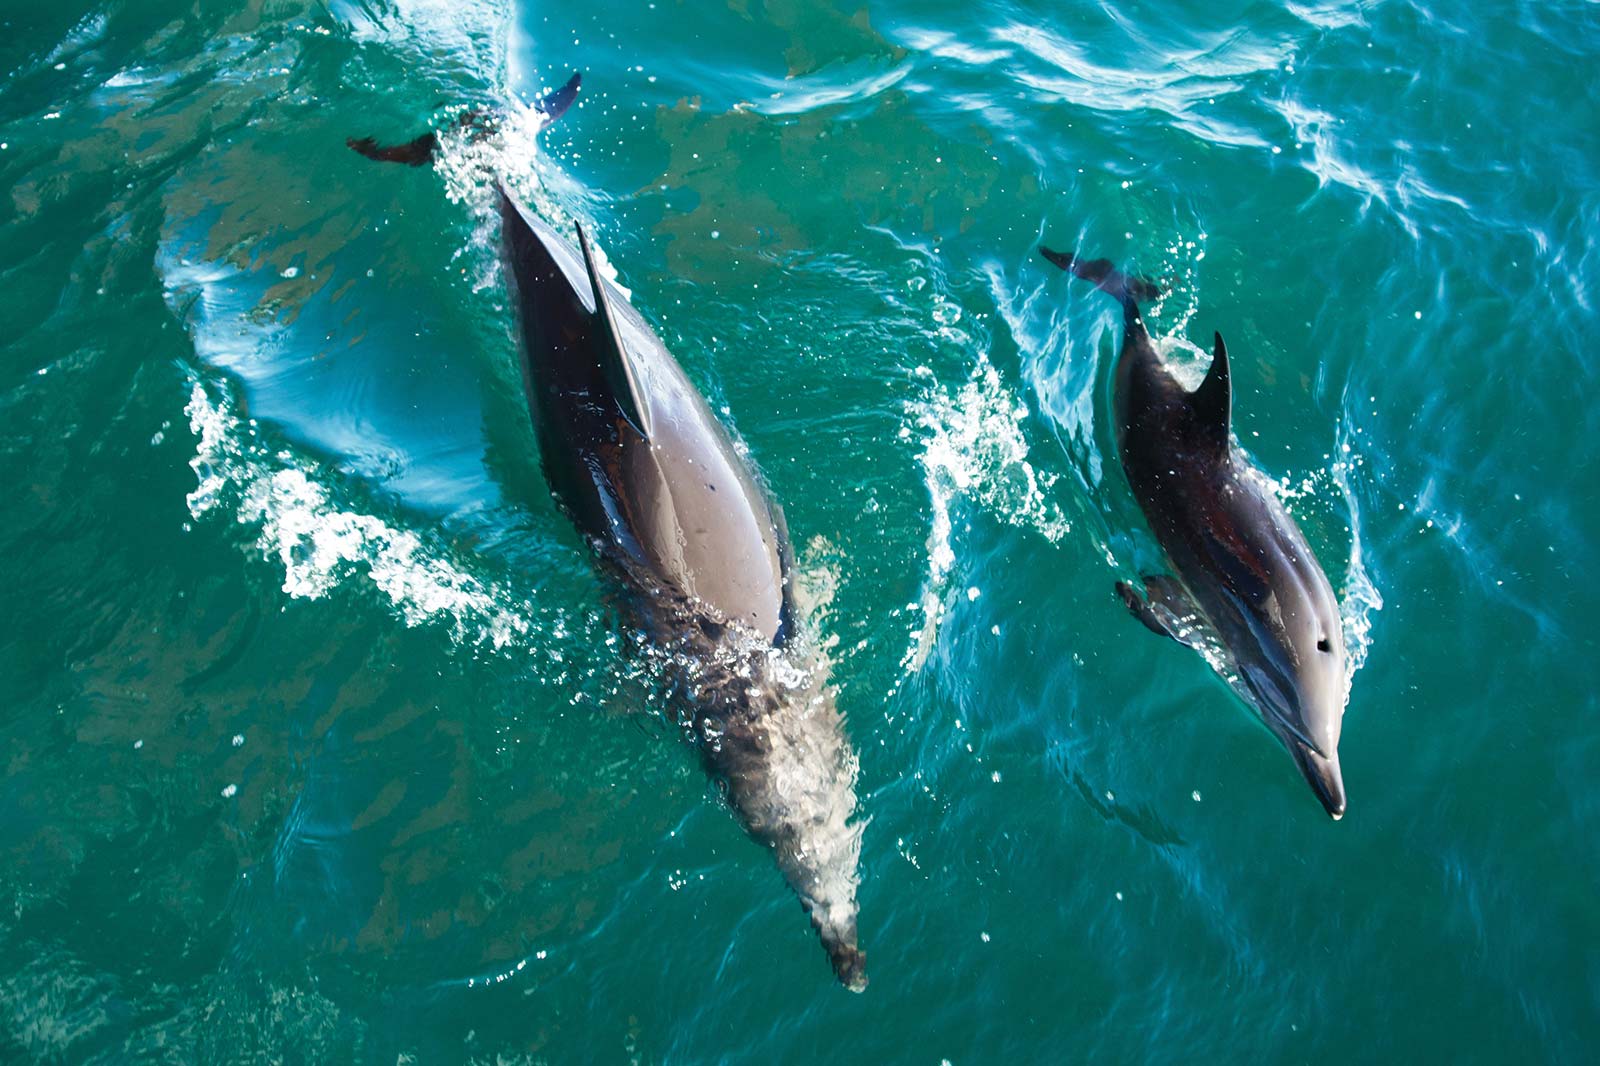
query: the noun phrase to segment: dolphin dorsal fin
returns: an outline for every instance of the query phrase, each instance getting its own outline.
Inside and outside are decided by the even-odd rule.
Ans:
[[[649,408],[642,395],[607,296],[605,284],[592,254],[588,239],[581,224],[574,222],[594,298],[593,323],[596,334],[596,347],[602,371],[622,415],[641,436],[648,440],[650,436]]]
[[[1229,358],[1221,333],[1216,332],[1213,361],[1202,383],[1190,396],[1197,426],[1207,443],[1225,453],[1229,444],[1232,396]]]

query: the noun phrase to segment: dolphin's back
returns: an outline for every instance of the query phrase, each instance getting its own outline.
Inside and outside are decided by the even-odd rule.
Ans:
[[[582,229],[576,249],[507,194],[502,203],[507,268],[522,327],[527,391],[548,481],[570,516],[623,578],[653,640],[674,653],[668,662],[685,667],[673,682],[692,710],[692,727],[708,771],[727,786],[725,795],[750,835],[770,850],[812,921],[839,980],[855,991],[866,986],[865,963],[856,928],[860,830],[854,825],[856,764],[820,660],[802,641],[775,653],[791,632],[791,554],[783,518],[737,445],[648,324],[600,273]]]
[[[656,343],[661,359],[647,362],[644,374],[653,430],[648,441],[635,436],[623,445],[622,485],[607,479],[596,488],[632,505],[624,508],[630,541],[639,546],[653,571],[725,621],[740,623],[776,643],[784,634],[788,550],[781,517],[728,435],[669,354]]]
[[[523,348],[529,397],[549,480],[576,523],[638,584],[660,583],[669,598],[683,597],[717,621],[739,623],[775,643],[786,635],[789,551],[782,517],[728,433],[651,328],[610,281],[600,279],[626,373],[609,373],[602,363],[606,346],[595,341],[606,322],[596,315],[595,293],[580,251],[507,194],[503,203],[506,249],[528,342]]]

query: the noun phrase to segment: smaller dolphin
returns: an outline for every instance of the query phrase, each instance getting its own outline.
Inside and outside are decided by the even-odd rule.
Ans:
[[[1089,260],[1041,247],[1046,259],[1118,299],[1124,310],[1124,340],[1112,383],[1119,455],[1134,495],[1177,576],[1144,576],[1145,598],[1124,582],[1116,588],[1135,616],[1152,631],[1199,650],[1219,649],[1233,667],[1239,690],[1285,747],[1329,815],[1338,820],[1346,810],[1346,799],[1337,750],[1346,694],[1345,654],[1340,609],[1327,577],[1291,517],[1231,439],[1232,387],[1228,354],[1220,332],[1215,335],[1214,359],[1203,382],[1191,393],[1172,376],[1151,343],[1135,301],[1160,294],[1153,282],[1116,271],[1108,260]]]

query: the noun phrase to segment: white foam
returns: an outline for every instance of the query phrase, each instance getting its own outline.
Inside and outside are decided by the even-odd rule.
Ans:
[[[1364,466],[1359,455],[1353,454],[1353,443],[1345,426],[1341,425],[1339,436],[1340,453],[1354,457],[1333,463],[1332,475],[1347,508],[1351,542],[1340,606],[1346,657],[1346,703],[1355,676],[1367,660],[1372,641],[1372,616],[1384,607],[1383,599],[1364,561],[1361,531],[1361,513],[1351,479]]]
[[[503,647],[528,636],[532,627],[527,606],[458,567],[418,534],[392,526],[379,517],[339,507],[316,467],[265,447],[253,426],[240,421],[225,394],[215,394],[195,379],[186,409],[198,446],[190,463],[199,483],[186,499],[190,513],[197,520],[219,512],[258,530],[254,545],[264,558],[282,567],[284,592],[294,598],[320,600],[345,581],[359,577],[383,594],[407,626],[444,621],[457,639]]]
[[[471,243],[457,252],[455,258],[476,255],[474,288],[479,291],[499,285],[500,212],[496,185],[501,182],[559,233],[573,240],[573,218],[552,186],[563,186],[560,190],[568,199],[579,195],[558,170],[541,165],[539,134],[550,123],[544,113],[519,101],[508,90],[505,107],[492,118],[493,132],[450,124],[438,131],[439,145],[433,162],[449,201],[468,207],[477,225]],[[623,285],[599,241],[593,238],[591,225],[591,247],[598,269],[630,300],[632,292]]]
[[[954,567],[952,507],[966,497],[1005,523],[1037,532],[1054,544],[1070,533],[1071,525],[1048,495],[1054,488],[1057,476],[1035,469],[1021,425],[1029,415],[1026,406],[1009,390],[989,360],[981,355],[969,378],[954,392],[936,385],[911,407],[912,418],[926,434],[920,461],[929,495],[932,517],[927,544],[929,571],[921,602],[922,623],[902,664],[911,671],[919,669],[930,651],[946,608],[947,583]]]

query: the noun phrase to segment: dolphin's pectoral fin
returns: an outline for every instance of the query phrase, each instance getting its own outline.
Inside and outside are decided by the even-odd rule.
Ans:
[[[1213,360],[1203,381],[1190,397],[1196,425],[1205,443],[1218,454],[1226,454],[1229,444],[1232,398],[1230,367],[1227,350],[1220,332],[1215,332]]]
[[[1147,589],[1147,598],[1142,598],[1128,582],[1117,582],[1116,590],[1135,618],[1157,635],[1166,636],[1183,645],[1198,649],[1204,644],[1205,623],[1198,609],[1180,584],[1173,578],[1157,575],[1145,575],[1142,579]]]
[[[1155,612],[1151,604],[1138,594],[1129,583],[1118,581],[1115,587],[1118,594],[1134,617],[1157,635],[1164,636],[1171,635]]]
[[[649,407],[641,394],[636,376],[616,322],[603,279],[594,260],[588,239],[582,225],[575,223],[580,246],[594,297],[593,326],[596,333],[596,348],[607,383],[621,413],[631,426],[647,441],[650,437]]]

